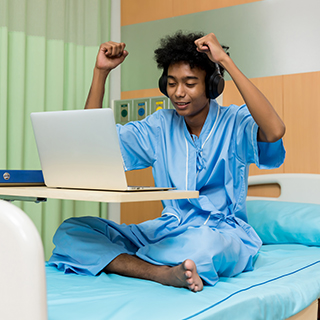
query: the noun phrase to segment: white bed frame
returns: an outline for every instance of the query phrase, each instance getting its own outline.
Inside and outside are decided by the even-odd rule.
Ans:
[[[47,319],[46,283],[43,247],[38,231],[31,220],[21,209],[6,201],[0,200],[0,305],[0,319],[7,320],[15,320],[19,319],[34,320],[43,320]]]
[[[263,175],[249,176],[249,186],[258,185],[279,184],[281,191],[279,198],[265,197],[247,197],[247,200],[255,200],[259,199],[275,201],[300,202],[318,204],[320,204],[320,174],[267,174]]]
[[[12,204],[8,202],[0,200],[0,255],[1,259],[0,268],[0,319],[13,320],[19,319],[34,320],[43,320],[47,319],[46,284],[43,248],[40,237],[33,223],[24,212]],[[279,184],[281,189],[281,195],[277,198],[269,198],[263,197],[264,200],[298,202],[313,203],[320,204],[320,175],[310,174],[273,174],[269,175],[253,176],[249,177],[249,185]],[[314,301],[311,305],[296,315],[289,318],[291,320],[317,320],[318,301]],[[248,197],[248,200],[260,199],[256,197]]]
[[[268,197],[247,196],[247,201],[260,199],[264,200],[288,202],[307,203],[320,204],[320,174],[268,174],[264,175],[249,176],[248,186],[260,185],[277,184],[280,186],[280,194],[278,198]],[[318,320],[318,300],[313,302],[306,308],[297,314],[287,319],[288,320]]]

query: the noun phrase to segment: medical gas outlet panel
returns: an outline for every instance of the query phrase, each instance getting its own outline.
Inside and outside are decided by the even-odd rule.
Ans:
[[[160,97],[140,98],[136,99],[124,100],[112,100],[112,107],[114,114],[115,118],[115,122],[121,124],[125,124],[128,122],[133,121],[142,120],[149,115],[160,109],[174,109],[170,101],[167,97],[162,96]]]

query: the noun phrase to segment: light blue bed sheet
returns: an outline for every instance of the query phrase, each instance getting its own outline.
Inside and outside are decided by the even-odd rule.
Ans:
[[[104,274],[95,277],[72,274],[64,274],[52,267],[46,265],[49,320],[88,319],[92,320],[113,319],[154,319],[212,319],[263,320],[285,319],[299,312],[320,296],[320,247],[310,247],[298,244],[283,244],[281,245],[264,245],[256,259],[254,271],[241,274],[233,278],[223,278],[213,287],[206,286],[202,292],[192,293],[186,289],[169,287],[148,281]]]

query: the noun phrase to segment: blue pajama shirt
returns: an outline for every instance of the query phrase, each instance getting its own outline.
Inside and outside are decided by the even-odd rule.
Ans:
[[[268,169],[279,167],[284,162],[285,154],[282,139],[274,143],[257,142],[258,127],[245,105],[224,107],[218,105],[215,100],[211,100],[209,112],[199,137],[190,134],[183,117],[179,116],[175,110],[159,110],[142,121],[129,123],[123,126],[117,124],[117,128],[125,170],[141,169],[151,166],[156,186],[164,186],[175,187],[180,190],[199,190],[199,199],[164,200],[161,217],[135,225],[119,225],[114,222],[94,217],[70,218],[59,227],[54,237],[55,248],[49,263],[66,272],[74,272],[81,274],[96,275],[110,262],[121,253],[135,254],[142,259],[153,264],[175,266],[190,258],[196,263],[197,271],[206,284],[213,285],[217,282],[220,276],[229,277],[253,269],[253,260],[261,246],[261,241],[251,226],[247,225],[246,208],[246,200],[249,165],[254,162],[259,168]]]

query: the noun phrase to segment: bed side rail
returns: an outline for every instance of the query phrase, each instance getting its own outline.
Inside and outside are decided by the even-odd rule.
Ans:
[[[256,197],[249,196],[246,200],[253,200],[257,199],[272,200],[280,201],[297,202],[302,202],[309,203],[320,204],[320,174],[309,174],[295,173],[293,174],[268,174],[262,175],[250,176],[248,182],[249,186],[255,185],[276,184],[280,184],[281,193],[278,198]]]

